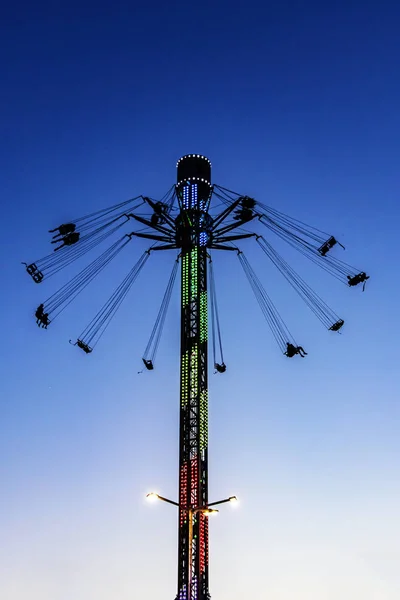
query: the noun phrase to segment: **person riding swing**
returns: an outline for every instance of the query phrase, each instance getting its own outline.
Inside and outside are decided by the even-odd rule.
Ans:
[[[61,225],[53,230],[49,230],[49,233],[59,232],[53,236],[53,239],[59,238],[71,233],[75,232],[77,226],[73,223],[67,223]]]
[[[38,327],[47,328],[50,323],[49,317],[47,312],[46,314],[44,311],[44,305],[42,302],[37,308],[35,312],[36,324],[37,322]]]
[[[299,354],[303,359],[308,353],[300,346],[295,346],[291,343],[287,341],[287,348],[285,353],[284,354],[288,357],[293,357],[297,354]]]
[[[70,246],[78,242],[80,237],[80,233],[78,232],[71,232],[66,235],[61,239],[55,240],[50,243],[55,244],[61,241],[63,242],[60,246],[54,249],[55,252],[65,246]]]
[[[41,321],[44,314],[44,305],[42,302],[37,308],[35,312],[36,322],[40,328]]]
[[[142,360],[147,370],[153,370],[154,368],[154,366],[152,360],[148,360],[144,358],[142,358]]]

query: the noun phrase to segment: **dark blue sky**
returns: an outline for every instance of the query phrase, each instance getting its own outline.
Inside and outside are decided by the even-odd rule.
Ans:
[[[281,356],[232,257],[216,258],[227,368],[226,377],[210,377],[210,498],[236,493],[243,499],[240,512],[225,511],[212,526],[211,592],[215,598],[237,600],[247,594],[258,598],[313,600],[330,599],[396,600],[399,596],[399,472],[398,295],[399,157],[400,143],[400,8],[396,2],[243,2],[170,3],[46,2],[3,7],[0,27],[1,83],[2,292],[0,302],[3,317],[0,440],[2,493],[0,523],[6,542],[0,552],[0,595],[7,600],[99,600],[173,596],[175,588],[176,521],[164,506],[142,507],[142,496],[154,485],[167,496],[176,497],[177,473],[179,299],[175,297],[154,373],[136,374],[169,273],[172,257],[155,257],[94,353],[87,358],[69,344],[106,299],[118,276],[104,278],[46,332],[36,328],[31,311],[65,280],[61,277],[35,287],[19,263],[48,253],[47,230],[65,220],[140,194],[159,197],[175,182],[175,159],[191,151],[210,157],[215,182],[251,196],[338,236],[347,248],[343,259],[372,273],[365,293],[344,288],[299,260],[295,267],[347,321],[342,336],[329,336],[283,284],[275,289],[273,269],[255,252],[253,264],[291,328],[309,353],[306,361],[288,361]],[[116,271],[122,276],[132,263],[126,255]]]

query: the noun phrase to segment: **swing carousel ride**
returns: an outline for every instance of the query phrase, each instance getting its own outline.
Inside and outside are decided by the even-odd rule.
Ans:
[[[36,307],[35,318],[38,326],[44,330],[51,326],[77,296],[138,238],[149,240],[150,246],[139,258],[94,317],[77,337],[74,345],[86,354],[91,354],[113,319],[152,254],[161,251],[173,250],[172,269],[149,340],[142,357],[144,368],[150,371],[155,368],[155,361],[179,267],[181,276],[180,421],[179,460],[179,502],[168,501],[179,508],[178,541],[178,588],[176,600],[209,600],[208,571],[208,517],[213,511],[208,496],[208,316],[211,322],[212,360],[216,373],[226,372],[224,359],[212,255],[218,251],[228,251],[236,255],[280,351],[286,358],[305,357],[308,353],[297,342],[238,243],[252,239],[329,332],[341,332],[345,322],[306,282],[270,243],[274,236],[348,287],[364,287],[369,277],[366,272],[351,266],[334,255],[340,243],[335,237],[271,207],[254,198],[211,183],[211,162],[200,154],[188,154],[177,161],[177,181],[161,199],[139,196],[64,223],[49,231],[54,249],[44,257],[24,264],[26,271],[35,283],[41,284],[63,269],[87,255],[94,255],[96,249],[103,250],[76,275]]]

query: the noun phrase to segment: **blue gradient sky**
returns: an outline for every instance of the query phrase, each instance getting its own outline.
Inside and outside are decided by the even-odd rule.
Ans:
[[[256,198],[337,235],[346,247],[345,260],[372,273],[365,293],[342,286],[306,261],[295,260],[296,267],[347,322],[342,336],[329,335],[274,272],[262,254],[250,251],[254,266],[296,337],[309,352],[307,360],[288,360],[281,356],[233,255],[217,257],[215,264],[228,373],[210,377],[210,499],[235,493],[242,499],[240,510],[223,509],[211,526],[211,596],[216,600],[262,599],[285,600],[397,600],[400,596],[400,470],[398,354],[398,271],[400,95],[399,4],[362,1],[261,3],[251,0],[236,5],[229,2],[178,3],[70,2],[19,3],[16,8],[3,7],[1,35],[2,293],[1,427],[0,562],[0,595],[3,600],[118,600],[174,598],[176,586],[176,516],[168,505],[147,506],[142,496],[153,488],[176,499],[178,452],[179,299],[176,290],[154,372],[136,375],[172,263],[172,256],[154,256],[94,354],[87,357],[67,342],[78,334],[141,251],[140,242],[125,256],[114,275],[105,276],[47,331],[37,330],[31,313],[64,280],[61,276],[35,287],[19,263],[48,253],[47,229],[67,219],[142,193],[159,197],[175,182],[175,159],[188,152],[203,152],[213,161],[213,181]]]

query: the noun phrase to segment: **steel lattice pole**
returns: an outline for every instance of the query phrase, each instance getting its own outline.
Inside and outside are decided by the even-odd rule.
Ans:
[[[200,510],[208,505],[208,401],[207,378],[207,253],[206,244],[211,220],[207,212],[210,193],[210,182],[196,176],[206,167],[210,175],[210,165],[208,159],[204,164],[183,157],[184,164],[178,165],[178,192],[180,197],[181,209],[177,222],[177,234],[182,251],[181,258],[181,274],[182,278],[181,295],[181,380],[180,403],[179,514],[178,567],[178,589],[177,600],[209,600],[208,579],[208,517]],[[185,176],[182,181],[182,170]]]

